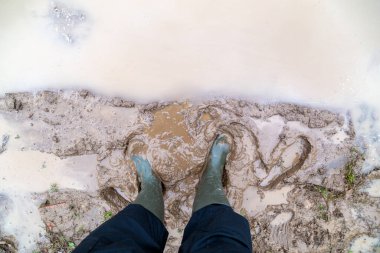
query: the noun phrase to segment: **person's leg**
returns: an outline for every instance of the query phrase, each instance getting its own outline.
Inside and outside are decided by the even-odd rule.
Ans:
[[[230,206],[218,204],[211,204],[193,213],[191,218],[185,229],[179,253],[188,253],[192,252],[203,253],[223,252],[230,253],[252,253],[252,244],[250,230],[248,222],[244,217],[234,212]]]
[[[141,185],[141,190],[135,201],[99,227],[83,240],[72,253],[103,252],[134,252],[141,253],[150,252],[154,253],[163,252],[168,235],[167,231],[163,224],[164,216],[164,206],[161,182],[154,174],[148,161],[139,156],[133,156],[132,158],[135,164]]]
[[[141,182],[141,190],[133,204],[140,204],[155,215],[159,219],[164,223],[164,202],[163,197],[162,186],[161,182],[158,178],[154,173],[149,162],[145,159],[140,156],[133,156],[132,159],[136,166],[140,182]]]
[[[227,155],[228,155],[230,147],[226,136],[220,135],[214,142],[209,155],[206,165],[205,169],[200,180],[198,184],[197,189],[196,195],[193,204],[193,213],[208,205],[213,204],[221,204],[225,205],[230,206],[229,202],[225,195],[222,184],[222,177]]]
[[[215,141],[213,145],[204,171],[198,185],[196,195],[193,206],[193,214],[188,224],[185,229],[181,247],[179,252],[183,253],[196,252],[202,253],[203,252],[252,252],[252,244],[250,231],[248,221],[242,216],[234,212],[230,206],[223,190],[222,181],[222,176],[227,156],[229,152],[229,145],[225,136],[219,136]]]

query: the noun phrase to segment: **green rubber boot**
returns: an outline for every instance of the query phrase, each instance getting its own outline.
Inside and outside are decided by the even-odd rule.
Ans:
[[[133,155],[132,159],[136,167],[138,176],[141,183],[141,190],[133,204],[139,204],[151,212],[164,223],[164,202],[163,198],[162,185],[159,179],[154,173],[150,164],[150,162],[140,156]]]
[[[198,184],[196,194],[193,205],[193,213],[206,206],[212,204],[222,204],[230,206],[229,202],[225,195],[222,184],[222,178],[224,167],[226,161],[226,157],[229,152],[230,146],[227,141],[227,137],[222,135],[217,137],[213,144],[206,166],[206,167]]]

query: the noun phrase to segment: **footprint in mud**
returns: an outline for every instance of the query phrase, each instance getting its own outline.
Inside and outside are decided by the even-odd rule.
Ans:
[[[151,162],[157,174],[168,189],[167,202],[169,207],[178,198],[186,199],[185,209],[191,208],[192,196],[199,175],[211,144],[217,134],[224,133],[231,137],[231,149],[226,166],[226,175],[224,183],[228,198],[233,206],[238,208],[242,206],[244,192],[248,187],[253,186],[266,191],[274,188],[285,179],[291,176],[303,167],[311,152],[312,146],[305,133],[289,127],[281,116],[277,116],[267,119],[260,119],[244,118],[232,115],[222,116],[226,111],[216,112],[208,108],[205,112],[186,105],[172,105],[152,111],[151,115],[152,121],[147,123],[144,131],[132,133],[127,146],[129,151],[139,147]],[[131,181],[127,184],[124,180],[116,179],[108,180],[105,186],[120,189],[128,196],[128,201],[132,199],[138,187],[128,155],[112,159],[118,161],[123,160],[121,164],[112,162],[111,166],[119,169],[109,169],[107,175],[116,170],[119,176],[121,171],[130,176]],[[175,207],[170,215],[176,216]],[[264,125],[270,126],[270,129],[261,127]],[[134,185],[127,189],[124,185]],[[172,192],[176,198],[170,197]]]
[[[289,227],[289,223],[291,219],[292,219],[294,215],[293,212],[287,211],[288,212],[283,212],[279,214],[270,222],[270,226],[271,230],[270,237],[271,241],[278,243],[276,244],[282,246],[286,248],[289,248],[290,240],[288,239],[290,239],[288,235],[290,234]]]
[[[232,122],[227,125],[215,123],[208,127],[215,130],[207,129],[207,135],[212,135],[211,132],[224,132],[233,137],[233,146],[229,161],[226,166],[230,176],[229,180],[232,186],[240,188],[244,188],[251,184],[257,185],[261,188],[266,190],[271,189],[281,182],[284,179],[291,176],[301,169],[311,152],[312,146],[307,137],[303,135],[293,137],[289,137],[283,134],[278,136],[278,141],[267,157],[269,159],[264,159],[263,149],[260,145],[257,135],[257,127],[253,124],[248,125],[236,122]],[[234,183],[234,177],[236,182]]]
[[[274,187],[285,178],[289,177],[302,168],[311,151],[312,146],[308,140],[305,136],[299,136],[294,140],[289,140],[284,139],[279,142],[271,154],[272,163],[264,165],[266,166],[268,175],[264,179],[264,180],[258,185],[264,189],[270,189]]]
[[[289,178],[302,168],[307,160],[312,150],[312,146],[305,133],[287,125],[282,117],[276,116],[267,120],[244,119],[230,115],[223,119],[216,117],[210,120],[208,124],[204,125],[202,130],[198,131],[203,138],[210,142],[218,133],[226,133],[232,137],[232,148],[226,164],[226,172],[227,177],[225,185],[228,198],[230,202],[237,210],[242,207],[244,200],[244,193],[249,187],[254,187],[258,190],[265,191],[272,190],[285,179]],[[268,128],[261,128],[258,124],[270,126]]]

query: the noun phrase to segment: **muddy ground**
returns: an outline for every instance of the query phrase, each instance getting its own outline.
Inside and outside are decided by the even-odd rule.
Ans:
[[[177,252],[186,223],[190,219],[195,190],[206,156],[217,133],[228,133],[233,141],[233,147],[226,166],[227,177],[225,188],[228,198],[235,211],[245,216],[250,223],[254,252],[343,252],[354,251],[365,238],[380,238],[380,197],[365,191],[373,181],[380,179],[378,167],[368,174],[361,173],[360,166],[366,158],[361,147],[356,146],[355,130],[347,112],[336,112],[287,103],[261,104],[256,102],[231,99],[218,99],[206,101],[188,101],[139,104],[119,98],[110,98],[94,95],[87,91],[43,91],[45,92],[8,94],[0,100],[0,115],[23,127],[24,135],[30,136],[23,147],[25,152],[32,150],[53,154],[63,159],[75,156],[97,155],[96,168],[97,190],[76,190],[68,188],[59,188],[33,193],[33,198],[38,200],[38,208],[47,233],[39,236],[36,252],[68,252],[76,245],[93,229],[134,200],[138,192],[137,178],[130,156],[136,147],[145,149],[149,161],[165,185],[165,223],[170,233],[165,252]],[[16,252],[18,245],[17,239],[1,231],[0,252]],[[374,243],[367,252],[379,252],[380,245]],[[7,196],[3,193],[1,202],[5,211],[7,204]],[[2,148],[6,151],[6,143]],[[6,212],[3,219],[7,219]]]

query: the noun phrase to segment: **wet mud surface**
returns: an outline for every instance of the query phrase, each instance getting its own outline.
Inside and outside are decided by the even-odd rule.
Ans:
[[[63,159],[74,156],[97,155],[96,175],[98,186],[97,191],[66,189],[34,193],[34,197],[39,200],[39,211],[47,233],[41,237],[38,248],[43,252],[54,252],[57,247],[69,252],[68,242],[78,243],[92,230],[107,219],[105,212],[116,213],[135,199],[138,193],[137,175],[130,157],[136,151],[145,153],[165,187],[165,224],[170,233],[165,252],[177,252],[182,238],[183,231],[190,217],[196,186],[213,140],[220,132],[230,135],[232,147],[226,166],[226,178],[225,191],[234,210],[247,218],[250,225],[255,252],[347,252],[354,240],[362,236],[377,238],[380,234],[380,199],[362,190],[370,181],[380,179],[379,170],[363,175],[359,169],[365,158],[355,145],[355,130],[346,114],[292,104],[279,103],[267,104],[231,99],[220,99],[198,102],[191,101],[139,104],[119,98],[109,98],[96,96],[86,91],[46,92],[8,94],[0,100],[0,113],[6,119],[21,127],[20,131],[26,137],[24,151],[33,150],[53,154]],[[0,251],[5,247],[18,247],[1,238]],[[6,151],[6,136],[2,138],[0,153]],[[11,235],[2,234],[3,239]]]

